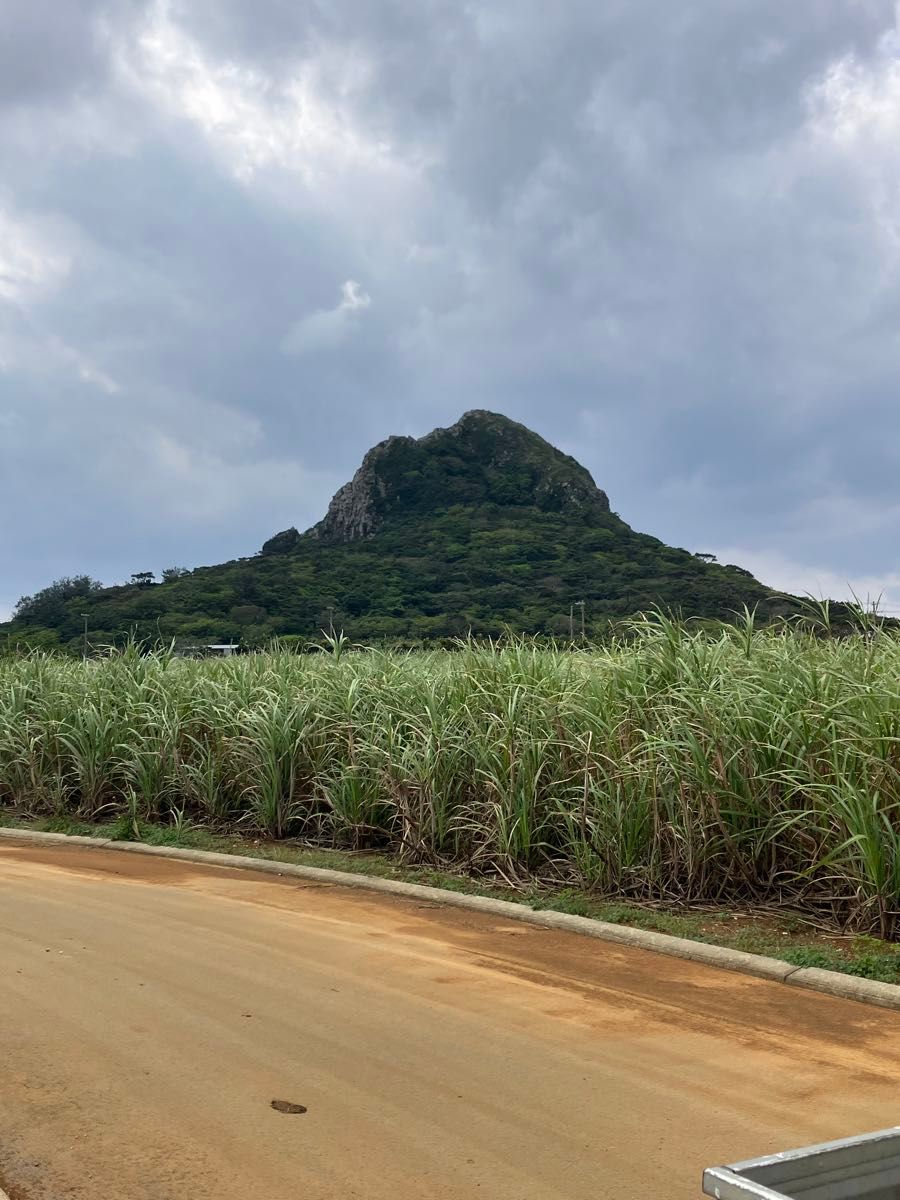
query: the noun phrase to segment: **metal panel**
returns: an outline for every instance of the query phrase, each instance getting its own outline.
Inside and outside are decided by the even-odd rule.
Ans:
[[[719,1200],[784,1200],[784,1193],[775,1192],[738,1174],[728,1167],[705,1169],[703,1176],[703,1193]]]
[[[896,1200],[900,1195],[900,1126],[883,1131],[763,1157],[719,1168],[711,1168],[704,1172],[703,1192],[720,1200],[786,1200]]]

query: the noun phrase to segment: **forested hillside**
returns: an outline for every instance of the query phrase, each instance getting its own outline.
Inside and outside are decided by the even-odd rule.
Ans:
[[[631,529],[610,507],[607,497],[584,468],[523,426],[497,414],[477,410],[423,438],[391,438],[370,450],[353,480],[336,494],[323,521],[303,534],[293,528],[272,537],[255,556],[193,571],[170,570],[162,583],[140,575],[127,585],[103,588],[87,577],[62,581],[20,602],[13,622],[1,628],[15,643],[79,647],[86,623],[92,646],[129,637],[198,640],[238,640],[251,647],[276,637],[310,638],[334,625],[354,640],[431,640],[466,634],[497,634],[507,631],[565,636],[574,604],[575,630],[580,632],[583,610],[586,633],[599,634],[613,620],[656,607],[698,617],[729,620],[746,604],[766,619],[792,608],[737,565],[720,565]]]

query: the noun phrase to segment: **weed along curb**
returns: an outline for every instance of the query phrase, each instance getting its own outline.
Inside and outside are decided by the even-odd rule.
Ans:
[[[559,930],[741,973],[837,997],[900,1011],[900,986],[821,969],[798,967],[784,961],[659,933],[548,910],[534,910],[525,905],[394,880],[259,858],[114,840],[0,827],[0,839],[33,844],[58,843],[167,858],[232,869],[244,869],[286,877],[298,877],[332,885],[436,902],[541,927]]]

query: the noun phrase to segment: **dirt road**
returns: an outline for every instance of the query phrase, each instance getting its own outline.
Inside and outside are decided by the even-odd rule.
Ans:
[[[702,1166],[900,1123],[900,1016],[654,955],[468,913],[276,878],[89,849],[20,847],[0,846],[0,1180],[15,1200],[232,1200],[489,1198],[493,1200],[696,1198]],[[304,1114],[275,1111],[273,1099],[306,1107]]]

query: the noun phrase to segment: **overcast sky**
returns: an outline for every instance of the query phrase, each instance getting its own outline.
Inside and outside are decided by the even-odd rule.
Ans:
[[[135,571],[214,562],[254,552],[274,531],[314,523],[370,445],[391,433],[421,434],[478,406],[522,420],[584,462],[626,521],[669,542],[745,565],[773,586],[834,595],[883,592],[900,613],[900,37],[894,0],[100,0],[0,0],[0,611],[57,576],[85,572],[113,583]]]

